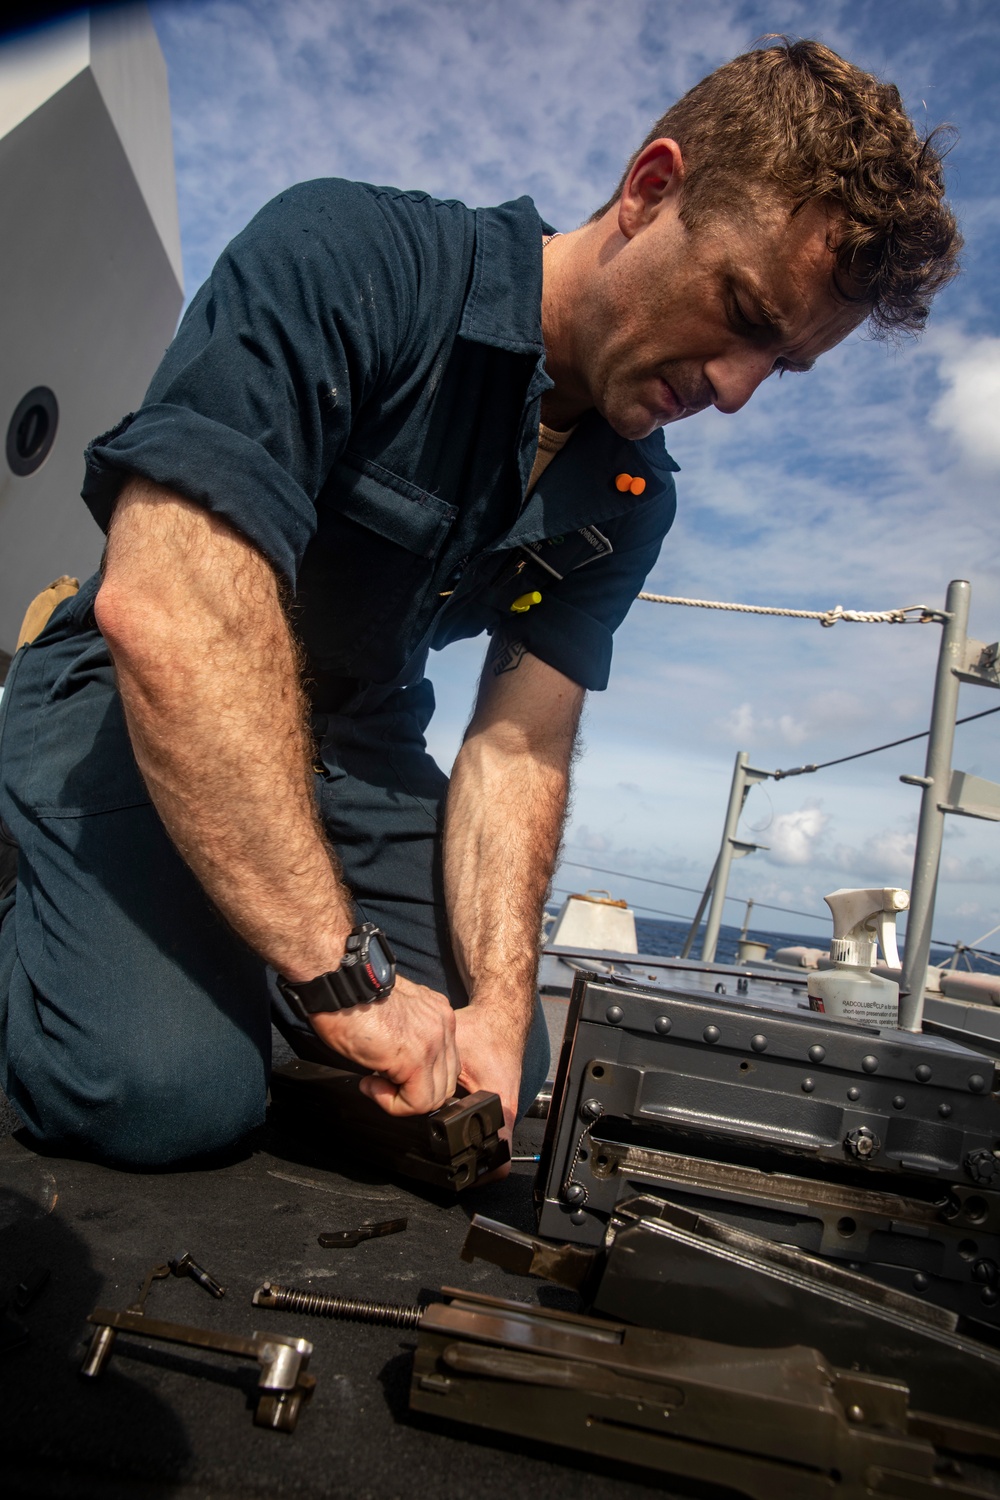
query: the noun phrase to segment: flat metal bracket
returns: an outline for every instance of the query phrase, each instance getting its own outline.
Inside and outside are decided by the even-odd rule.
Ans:
[[[942,812],[992,821],[1000,821],[1000,785],[958,770],[952,770],[947,802],[937,804]]]
[[[965,644],[965,652],[961,665],[952,668],[954,675],[961,681],[1000,689],[1000,642],[995,642],[989,645],[969,638]]]

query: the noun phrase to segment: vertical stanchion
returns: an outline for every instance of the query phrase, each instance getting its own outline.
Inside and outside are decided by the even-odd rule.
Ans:
[[[924,777],[903,779],[917,782],[923,787],[911,885],[910,904],[901,981],[899,1024],[902,1029],[921,1030],[937,880],[939,870],[945,815],[940,804],[949,802],[951,767],[959,689],[956,671],[964,666],[971,589],[968,581],[954,580],[949,584],[946,601],[947,619],[944,624],[937,669]]]
[[[718,856],[700,900],[698,907],[690,925],[680,957],[685,960],[690,956],[691,950],[707,905],[713,891],[718,868]]]
[[[740,750],[736,757],[724,830],[716,865],[715,878],[702,947],[702,962],[714,962],[734,848],[734,842],[747,789],[745,770],[749,759],[748,752]]]

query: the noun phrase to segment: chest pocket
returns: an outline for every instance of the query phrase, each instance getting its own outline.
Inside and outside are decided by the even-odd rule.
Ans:
[[[336,467],[320,499],[318,530],[304,557],[297,584],[301,636],[308,655],[316,664],[346,675],[388,681],[401,670],[426,625],[425,617],[437,601],[437,565],[458,509],[363,456],[348,453]]]

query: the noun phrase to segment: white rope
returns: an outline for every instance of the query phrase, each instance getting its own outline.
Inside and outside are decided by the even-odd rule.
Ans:
[[[678,597],[642,592],[637,598],[650,602],[781,617],[818,620],[824,627],[831,627],[840,620],[861,623],[929,623],[947,618],[939,611],[921,605],[878,611],[845,610],[840,604],[827,611],[811,611]]]

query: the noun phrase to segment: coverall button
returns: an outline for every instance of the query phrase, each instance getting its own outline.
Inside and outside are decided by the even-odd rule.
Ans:
[[[615,480],[615,485],[617,490],[623,493],[630,490],[634,482],[633,478],[630,474],[622,472],[618,474]]]

